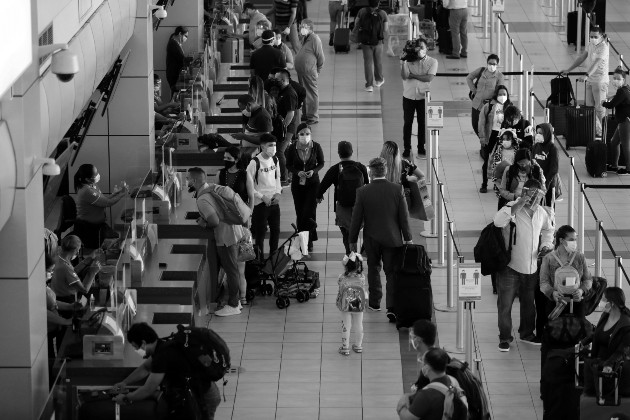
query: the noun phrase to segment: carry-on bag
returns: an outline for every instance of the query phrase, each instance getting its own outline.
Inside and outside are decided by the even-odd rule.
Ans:
[[[148,399],[139,401],[134,401],[133,404],[118,405],[112,400],[113,394],[106,391],[100,390],[101,391],[83,392],[79,392],[78,413],[77,420],[152,420],[160,417],[166,413],[166,406],[162,403],[158,409],[158,402],[152,399]]]
[[[221,54],[221,63],[243,63],[244,59],[244,40],[242,39],[231,37],[227,37],[223,38],[220,38],[218,44],[218,49]]]
[[[333,37],[333,41],[334,49],[335,53],[343,52],[348,53],[350,52],[350,33],[351,31],[348,24],[349,20],[349,14],[345,12],[342,16],[341,26],[335,29]],[[345,19],[345,27],[344,24],[344,17]]]
[[[576,103],[576,105],[566,109],[567,121],[566,148],[581,146],[586,146],[595,139],[596,129],[596,125],[595,108],[591,106],[587,106]],[[586,101],[586,83],[584,86],[584,97]],[[580,82],[576,81],[576,92],[577,86]]]
[[[588,143],[586,151],[585,160],[587,171],[590,176],[598,178],[601,177],[607,177],[607,166],[608,159],[607,157],[608,147],[605,141],[607,128],[606,129],[605,121],[602,121],[602,138],[598,140],[596,139]]]
[[[557,349],[549,351],[541,368],[541,383],[540,392],[544,408],[543,420],[574,420],[579,418],[579,400],[581,393],[581,389],[577,388],[575,384],[575,354],[574,347],[567,347],[569,348]]]
[[[397,329],[404,327],[408,328],[412,326],[414,322],[420,319],[425,319],[430,320],[432,316],[433,304],[431,282],[431,262],[423,246],[419,245],[405,245],[402,249],[402,258],[400,268],[396,275],[396,280],[394,290],[394,309],[396,316],[396,325]]]
[[[549,113],[549,122],[553,127],[555,136],[561,135],[566,137],[567,133],[567,110],[568,106],[564,105],[556,105],[549,103],[547,106]]]

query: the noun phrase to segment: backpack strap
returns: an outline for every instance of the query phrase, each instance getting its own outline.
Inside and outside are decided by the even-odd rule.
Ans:
[[[509,239],[508,252],[511,256],[511,254],[513,243],[515,244],[516,240],[516,234],[515,229],[516,231],[516,225],[514,222],[510,221],[510,230]]]
[[[557,255],[556,251],[555,250],[551,252],[552,255],[560,265],[561,267],[564,266],[564,265]]]
[[[258,183],[258,175],[260,168],[260,161],[257,156],[253,157],[252,160],[254,160],[256,167],[256,169],[254,179],[254,181],[257,185]]]
[[[571,266],[573,262],[575,258],[575,257],[577,254],[577,252],[573,252],[573,255],[572,255],[570,260],[567,265]]]

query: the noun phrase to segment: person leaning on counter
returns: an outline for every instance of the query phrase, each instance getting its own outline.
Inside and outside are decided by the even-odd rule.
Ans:
[[[75,189],[77,193],[77,214],[74,226],[74,234],[80,238],[84,246],[88,250],[93,250],[99,248],[104,238],[116,237],[116,233],[106,224],[106,214],[105,209],[112,206],[122,199],[129,190],[125,182],[120,190],[115,189],[113,194],[105,195],[101,192],[97,185],[100,180],[100,176],[96,167],[91,164],[83,164],[78,169],[74,176]]]

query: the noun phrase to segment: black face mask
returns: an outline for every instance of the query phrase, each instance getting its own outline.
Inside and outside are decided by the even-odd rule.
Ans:
[[[229,169],[233,167],[234,166],[236,162],[232,161],[224,161],[224,165],[225,169]]]

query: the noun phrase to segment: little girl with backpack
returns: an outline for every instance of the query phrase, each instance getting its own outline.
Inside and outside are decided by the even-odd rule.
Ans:
[[[350,355],[350,349],[349,342],[351,330],[354,323],[355,331],[355,342],[352,346],[352,350],[357,353],[362,353],[363,329],[363,313],[367,305],[368,299],[368,294],[365,277],[362,273],[363,267],[363,259],[361,255],[351,252],[350,255],[344,257],[342,262],[345,268],[345,272],[340,275],[338,281],[339,289],[336,302],[338,308],[342,313],[342,345],[339,349],[339,353],[345,356]]]

